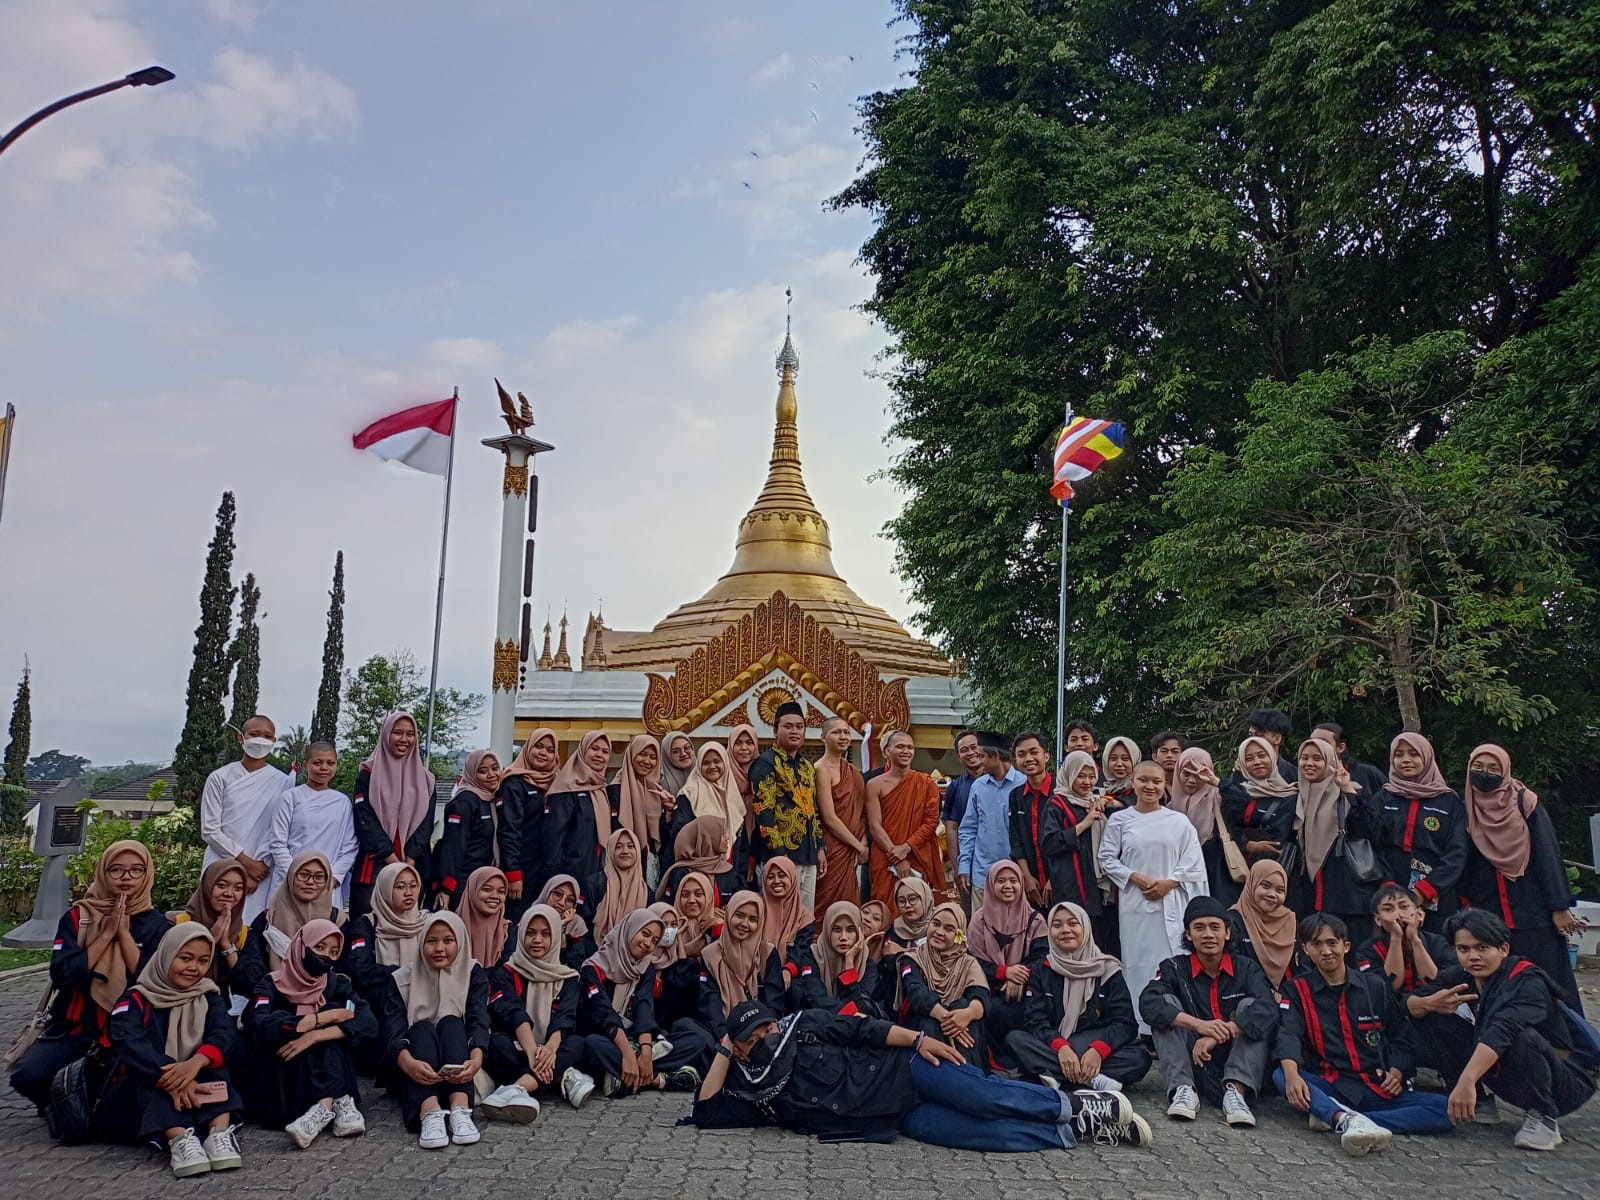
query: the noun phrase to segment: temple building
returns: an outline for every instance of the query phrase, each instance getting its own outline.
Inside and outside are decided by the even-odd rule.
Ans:
[[[766,483],[737,527],[733,563],[704,595],[675,609],[648,631],[612,629],[599,612],[587,615],[574,668],[566,613],[561,617],[558,649],[552,654],[548,620],[537,660],[529,653],[516,705],[516,740],[542,724],[558,731],[563,756],[589,730],[604,729],[616,746],[641,731],[660,737],[676,729],[698,740],[725,739],[734,727],[748,722],[769,740],[776,707],[791,700],[802,705],[813,742],[827,718],[840,715],[859,733],[910,728],[919,745],[919,766],[954,770],[953,741],[970,707],[964,687],[934,647],[914,637],[884,610],[861,599],[833,565],[829,527],[806,489],[799,452],[797,378],[800,360],[787,333],[775,365],[779,376],[775,429]]]

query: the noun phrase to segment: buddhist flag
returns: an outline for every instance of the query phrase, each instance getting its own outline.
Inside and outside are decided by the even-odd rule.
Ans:
[[[0,418],[0,510],[3,510],[4,493],[10,449],[15,425],[15,408],[8,403],[5,407],[3,418]]]
[[[1064,426],[1058,438],[1054,453],[1054,482],[1050,493],[1065,505],[1073,495],[1072,485],[1086,479],[1103,464],[1122,453],[1125,437],[1124,428],[1121,423],[1076,416]]]
[[[453,399],[422,404],[387,416],[373,423],[355,435],[352,440],[355,448],[369,451],[386,461],[397,461],[416,470],[447,477],[457,402]]]

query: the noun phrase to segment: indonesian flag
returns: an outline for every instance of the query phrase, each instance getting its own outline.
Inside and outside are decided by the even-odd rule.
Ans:
[[[352,438],[354,448],[370,451],[383,460],[399,462],[418,471],[443,476],[447,476],[456,402],[454,398],[423,404],[386,416],[368,426]]]

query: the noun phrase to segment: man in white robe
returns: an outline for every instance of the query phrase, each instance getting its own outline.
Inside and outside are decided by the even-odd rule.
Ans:
[[[293,785],[288,776],[265,761],[276,745],[275,728],[271,719],[257,715],[246,721],[238,736],[242,757],[212,772],[203,787],[200,808],[200,833],[206,847],[202,868],[220,859],[235,858],[246,868],[247,892],[240,912],[246,925],[265,909],[270,897],[270,825],[284,791]]]
[[[282,795],[272,821],[269,848],[272,871],[266,891],[269,897],[287,877],[289,866],[296,855],[306,850],[317,850],[327,855],[332,867],[334,883],[333,898],[335,908],[342,908],[346,902],[348,879],[359,852],[351,800],[347,795],[329,786],[337,768],[336,750],[330,742],[317,742],[308,747],[305,767],[308,782],[291,788]]]
[[[1182,952],[1183,913],[1192,898],[1209,894],[1204,859],[1194,826],[1184,815],[1162,806],[1166,780],[1160,765],[1148,759],[1136,769],[1134,779],[1136,806],[1116,812],[1107,821],[1098,853],[1104,875],[1116,885],[1123,973],[1132,996],[1139,997],[1163,960]],[[1151,1032],[1140,1016],[1140,1033]]]

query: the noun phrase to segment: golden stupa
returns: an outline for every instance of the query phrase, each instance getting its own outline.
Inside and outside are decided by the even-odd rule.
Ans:
[[[800,362],[788,330],[775,364],[779,377],[775,427],[767,477],[760,494],[738,525],[733,564],[702,597],[677,608],[647,632],[615,631],[596,618],[584,633],[585,666],[592,660],[596,635],[600,640],[605,670],[669,671],[697,648],[780,591],[881,671],[917,676],[949,676],[952,667],[930,644],[915,638],[886,611],[863,600],[838,573],[832,561],[829,526],[810,496],[802,474],[797,423],[798,405],[795,384]]]

